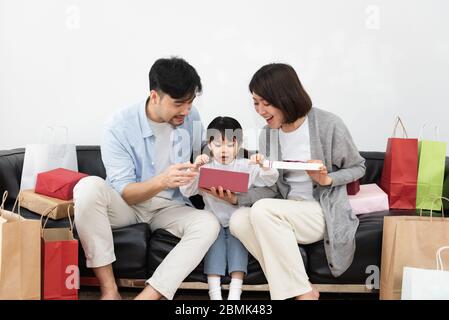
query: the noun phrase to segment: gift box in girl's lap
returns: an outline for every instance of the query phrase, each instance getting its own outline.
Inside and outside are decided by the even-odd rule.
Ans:
[[[40,173],[37,175],[35,191],[36,193],[59,199],[64,200],[71,200],[73,197],[73,190],[76,184],[83,178],[89,175],[70,170],[61,168],[60,168]]]
[[[363,214],[380,211],[389,210],[389,206],[388,197],[386,193],[376,184],[365,184],[360,186],[360,191],[355,195],[348,195],[349,202],[355,214]]]

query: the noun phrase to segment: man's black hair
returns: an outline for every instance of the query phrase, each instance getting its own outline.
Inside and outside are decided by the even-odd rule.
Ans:
[[[169,58],[162,58],[157,60],[152,66],[149,73],[149,86],[150,90],[155,90],[162,94],[167,94],[172,98],[181,101],[190,101],[194,99],[197,94],[201,93],[202,89],[201,79],[195,69],[188,63],[184,59],[176,57]]]

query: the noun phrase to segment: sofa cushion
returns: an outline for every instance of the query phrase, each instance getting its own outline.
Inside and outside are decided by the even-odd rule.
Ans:
[[[113,235],[116,260],[112,265],[115,277],[125,279],[147,279],[148,272],[147,269],[147,254],[148,250],[147,246],[149,237],[149,229],[147,224],[143,223],[133,225],[119,228],[113,230]],[[85,255],[81,244],[79,247],[79,259],[80,275],[83,277],[90,277],[94,276],[92,269],[86,268]],[[75,229],[75,236],[78,240],[79,238]]]
[[[305,247],[309,258],[308,274],[312,283],[321,284],[336,284],[340,283],[351,284],[365,284],[367,278],[372,272],[366,272],[368,266],[375,266],[380,268],[382,245],[382,236],[384,215],[414,215],[417,213],[413,210],[391,210],[361,215],[359,215],[360,223],[356,233],[356,249],[353,262],[346,272],[337,278],[333,277],[329,268],[325,254],[324,245],[323,241],[318,242]]]

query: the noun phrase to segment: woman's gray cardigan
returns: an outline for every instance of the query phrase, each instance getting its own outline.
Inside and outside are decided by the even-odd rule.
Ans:
[[[322,160],[326,167],[333,182],[331,186],[320,186],[314,182],[313,189],[313,196],[320,203],[323,210],[326,226],[324,237],[324,245],[328,263],[333,276],[337,277],[344,273],[351,264],[353,260],[355,249],[355,235],[359,222],[352,210],[347,197],[346,185],[364,176],[365,172],[365,160],[360,155],[347,128],[341,119],[332,113],[312,107],[308,115],[311,155],[312,159]],[[282,169],[280,175],[276,185],[270,188],[252,188],[247,194],[238,194],[238,201],[240,206],[249,206],[258,200],[264,198],[281,198],[286,199],[291,187],[284,181]],[[260,136],[259,147],[259,152],[271,160],[278,160],[282,159],[279,140],[279,129],[270,129],[267,125]]]

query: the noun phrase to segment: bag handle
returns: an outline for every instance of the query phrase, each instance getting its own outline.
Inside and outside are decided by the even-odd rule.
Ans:
[[[430,219],[432,222],[433,214],[433,206],[435,203],[435,201],[439,200],[445,200],[449,202],[449,199],[445,197],[439,196],[435,196],[432,202],[432,205],[430,211]],[[441,203],[442,220],[443,218],[443,221],[445,217],[444,212],[444,208],[443,201]],[[420,218],[422,215],[422,208],[420,208]],[[430,199],[430,196],[429,197]]]
[[[392,137],[396,137],[396,131],[399,124],[401,125],[403,133],[403,138],[408,138],[408,135],[404,125],[400,117],[398,116],[397,115],[394,128]]]
[[[56,144],[56,132],[55,128],[63,128],[65,132],[63,139],[64,142],[61,144],[67,144],[68,142],[68,127],[64,126],[55,126],[57,127],[51,126],[46,126],[45,129],[47,130],[41,130],[41,133],[40,142],[44,144]],[[45,132],[48,131],[47,137],[45,139],[43,131],[44,132]]]
[[[68,144],[68,130],[67,126],[57,126],[54,128],[63,128],[65,133],[65,135],[63,136],[64,140],[63,138],[63,143],[60,144]],[[56,134],[54,134],[53,141],[54,145],[56,141]]]
[[[70,208],[74,205],[70,204],[69,204],[67,209],[67,213],[70,225],[70,231],[72,234],[73,237],[73,230],[74,226],[72,221],[70,213]]]
[[[16,205],[18,205],[17,214],[18,214],[20,218],[21,216],[20,210],[21,204],[20,206],[21,201],[20,198],[22,191],[23,190],[20,190],[17,196],[12,209],[11,212],[15,213],[14,212],[16,207]],[[20,219],[19,220],[20,222]]]
[[[0,216],[2,216],[4,209],[4,205],[8,196],[8,191],[5,190],[2,197],[2,202],[0,206]],[[19,203],[18,208],[18,213],[17,213],[21,218],[20,207],[20,196],[21,192],[20,190],[17,196],[11,212],[15,213],[14,212],[15,208],[17,204],[18,203]],[[19,220],[20,222],[20,219]]]
[[[439,127],[440,126],[436,125],[434,127],[435,132],[434,130],[434,140],[437,141],[439,140]],[[420,132],[418,138],[419,142],[421,140],[424,129],[426,126],[425,122],[421,127]]]
[[[8,196],[8,191],[5,190],[2,197],[2,201],[0,207],[0,217],[2,216],[4,208],[4,205]]]
[[[44,230],[50,216],[50,212],[54,210],[57,206],[58,205],[53,205],[55,206],[49,207],[47,208],[41,216],[40,220],[41,224],[41,235],[43,234],[43,230]],[[44,216],[46,219],[43,224],[42,224]]]
[[[443,262],[441,256],[441,252],[447,249],[449,249],[449,246],[443,246],[438,249],[436,254],[437,270],[441,271],[445,271],[444,270]]]
[[[40,219],[42,227],[41,230],[41,234],[43,237],[43,232],[50,217],[49,213],[57,207],[57,205],[55,205],[55,206],[47,208],[47,210],[41,215],[41,219]],[[73,223],[71,219],[70,210],[70,208],[74,205],[70,204],[69,204],[67,209],[67,213],[70,225],[70,229],[69,229],[73,237]],[[46,216],[46,218],[44,223],[42,226],[43,217]]]

